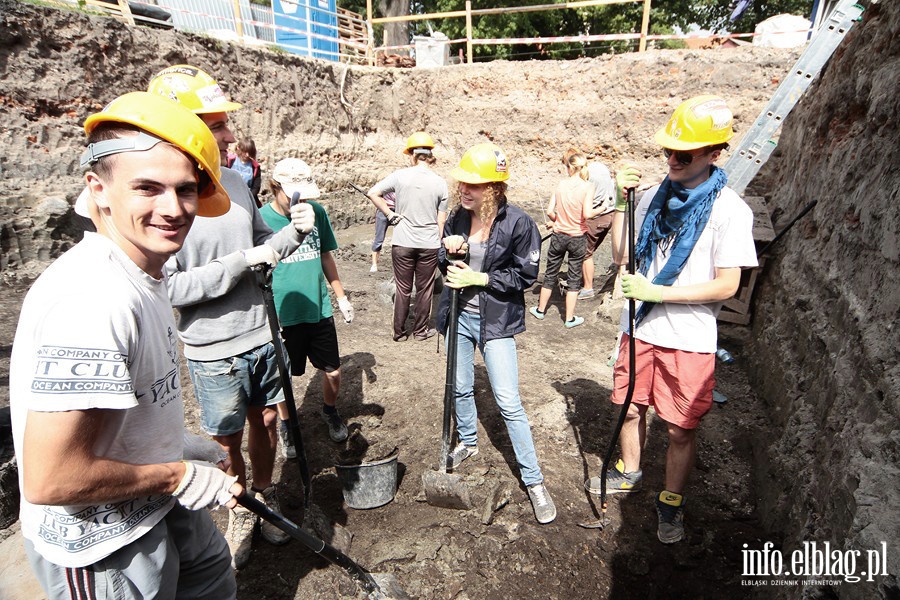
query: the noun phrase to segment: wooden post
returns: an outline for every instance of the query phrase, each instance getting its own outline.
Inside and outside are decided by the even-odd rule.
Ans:
[[[368,66],[375,66],[374,37],[374,31],[372,22],[373,16],[373,5],[372,0],[366,0],[367,38],[368,36],[367,50]]]
[[[649,26],[649,20],[651,4],[651,0],[644,0],[641,32],[641,36],[639,46],[639,52],[642,52],[646,50],[646,45]]]
[[[473,36],[472,27],[472,13],[471,0],[466,0],[465,6],[466,18],[466,38],[467,60],[468,65],[473,63],[472,48],[472,40]]]
[[[118,0],[118,4],[123,20],[127,23],[131,25],[135,25],[134,19],[129,6],[127,0]]]
[[[239,38],[243,39],[243,31],[241,15],[240,6],[239,0],[233,0],[232,4],[233,6],[233,10],[234,20],[236,32]]]

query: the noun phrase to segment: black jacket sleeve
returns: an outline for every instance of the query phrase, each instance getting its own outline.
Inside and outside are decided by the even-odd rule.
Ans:
[[[525,215],[515,221],[509,244],[512,252],[511,264],[504,268],[489,271],[488,289],[503,293],[523,291],[534,284],[538,276],[540,255],[540,235],[537,227],[533,220]]]

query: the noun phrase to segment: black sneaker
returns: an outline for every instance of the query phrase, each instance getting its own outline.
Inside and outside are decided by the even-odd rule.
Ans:
[[[343,421],[340,415],[336,410],[330,413],[323,410],[320,413],[323,421],[327,424],[330,438],[333,442],[339,443],[345,441],[348,437],[348,429],[346,425]]]
[[[293,442],[292,435],[287,421],[281,421],[279,429],[279,437],[281,444],[282,453],[285,458],[292,459],[297,457],[296,450]]]
[[[291,539],[288,535],[267,521],[260,519],[260,533],[265,540],[274,545],[282,545],[287,543]],[[273,484],[261,491],[252,490],[256,499],[265,504],[268,508],[277,513],[281,514],[280,506],[275,485]]]
[[[607,474],[607,493],[609,494],[634,492],[640,490],[642,481],[642,470],[625,473],[623,460],[619,459],[616,464]],[[601,495],[601,476],[596,476],[589,479],[585,482],[585,489],[590,493],[596,495]]]
[[[684,536],[684,531],[683,518],[685,501],[681,495],[676,494],[666,491],[661,492],[656,500],[656,508],[658,515],[658,537],[659,541],[665,544],[672,544],[682,540]]]

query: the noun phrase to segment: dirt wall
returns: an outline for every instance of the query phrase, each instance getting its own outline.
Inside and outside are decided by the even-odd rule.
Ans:
[[[898,363],[900,300],[900,172],[895,154],[898,136],[900,51],[900,4],[887,2],[869,7],[823,74],[785,124],[776,155],[767,164],[754,185],[765,188],[777,221],[783,225],[808,202],[818,200],[817,206],[780,242],[757,290],[752,340],[751,378],[770,407],[771,422],[757,453],[763,461],[757,478],[761,495],[759,513],[767,529],[783,534],[786,549],[798,548],[804,540],[828,541],[841,550],[881,548],[881,542],[888,542],[891,577],[881,579],[880,597],[896,598],[900,558],[896,542],[900,537],[900,375]],[[872,598],[871,591],[858,586],[843,586],[840,598]]]
[[[73,201],[81,187],[77,164],[83,142],[80,122],[120,93],[145,88],[152,74],[170,64],[189,62],[212,72],[230,95],[246,107],[230,114],[236,135],[252,135],[267,165],[286,156],[300,156],[313,165],[331,215],[339,227],[373,219],[373,209],[363,197],[347,189],[349,180],[367,187],[405,162],[401,152],[406,135],[419,128],[427,129],[437,141],[438,170],[444,175],[469,145],[489,139],[503,146],[511,160],[511,198],[537,216],[559,177],[559,157],[571,145],[590,151],[613,167],[626,159],[637,163],[652,178],[661,177],[663,164],[651,136],[684,97],[712,90],[728,98],[736,115],[738,135],[751,124],[797,56],[797,51],[751,48],[710,51],[657,51],[577,61],[497,62],[432,69],[404,70],[355,67],[225,43],[206,37],[127,26],[112,19],[0,0],[0,144],[4,149],[0,170],[5,185],[0,190],[0,270],[37,273],[46,263],[34,257],[59,254],[72,241],[67,231],[57,231],[58,246],[49,251],[44,239],[33,231],[46,228],[33,208],[47,196]]]
[[[186,61],[209,70],[244,109],[231,114],[236,134],[253,136],[267,165],[284,156],[300,156],[313,164],[331,216],[340,228],[372,218],[367,200],[345,189],[349,180],[366,186],[402,164],[403,138],[415,129],[426,128],[437,139],[438,170],[444,174],[468,145],[491,138],[511,155],[511,199],[536,215],[558,177],[558,157],[569,144],[588,150],[615,168],[626,160],[638,163],[649,181],[662,175],[663,164],[651,136],[682,98],[709,91],[725,95],[735,113],[739,140],[798,56],[798,52],[750,47],[715,51],[659,51],[569,62],[492,63],[408,71],[352,67],[237,46],[198,36],[128,27],[111,19],[0,0],[0,177],[0,271],[33,274],[72,244],[77,235],[68,223],[69,208],[81,186],[77,166],[84,118],[121,92],[145,88],[151,74],[167,65]],[[777,225],[783,224],[812,198],[820,203],[778,246],[757,287],[749,362],[758,393],[768,401],[772,420],[758,435],[760,513],[774,539],[794,548],[804,539],[828,540],[842,548],[877,548],[882,540],[892,544],[890,572],[897,573],[900,430],[898,347],[898,194],[897,143],[900,4],[874,4],[787,122],[776,154],[752,186],[767,197]],[[882,596],[897,597],[894,577],[880,581]],[[851,598],[872,588],[843,587],[841,597]]]

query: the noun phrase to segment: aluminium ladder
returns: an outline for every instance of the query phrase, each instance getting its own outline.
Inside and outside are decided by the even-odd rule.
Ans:
[[[728,186],[741,194],[772,153],[776,144],[771,138],[814,79],[818,75],[841,41],[855,22],[860,20],[863,8],[853,0],[843,0],[832,12],[794,66],[791,72],[778,87],[772,98],[742,139],[736,150],[722,167],[728,176]]]

